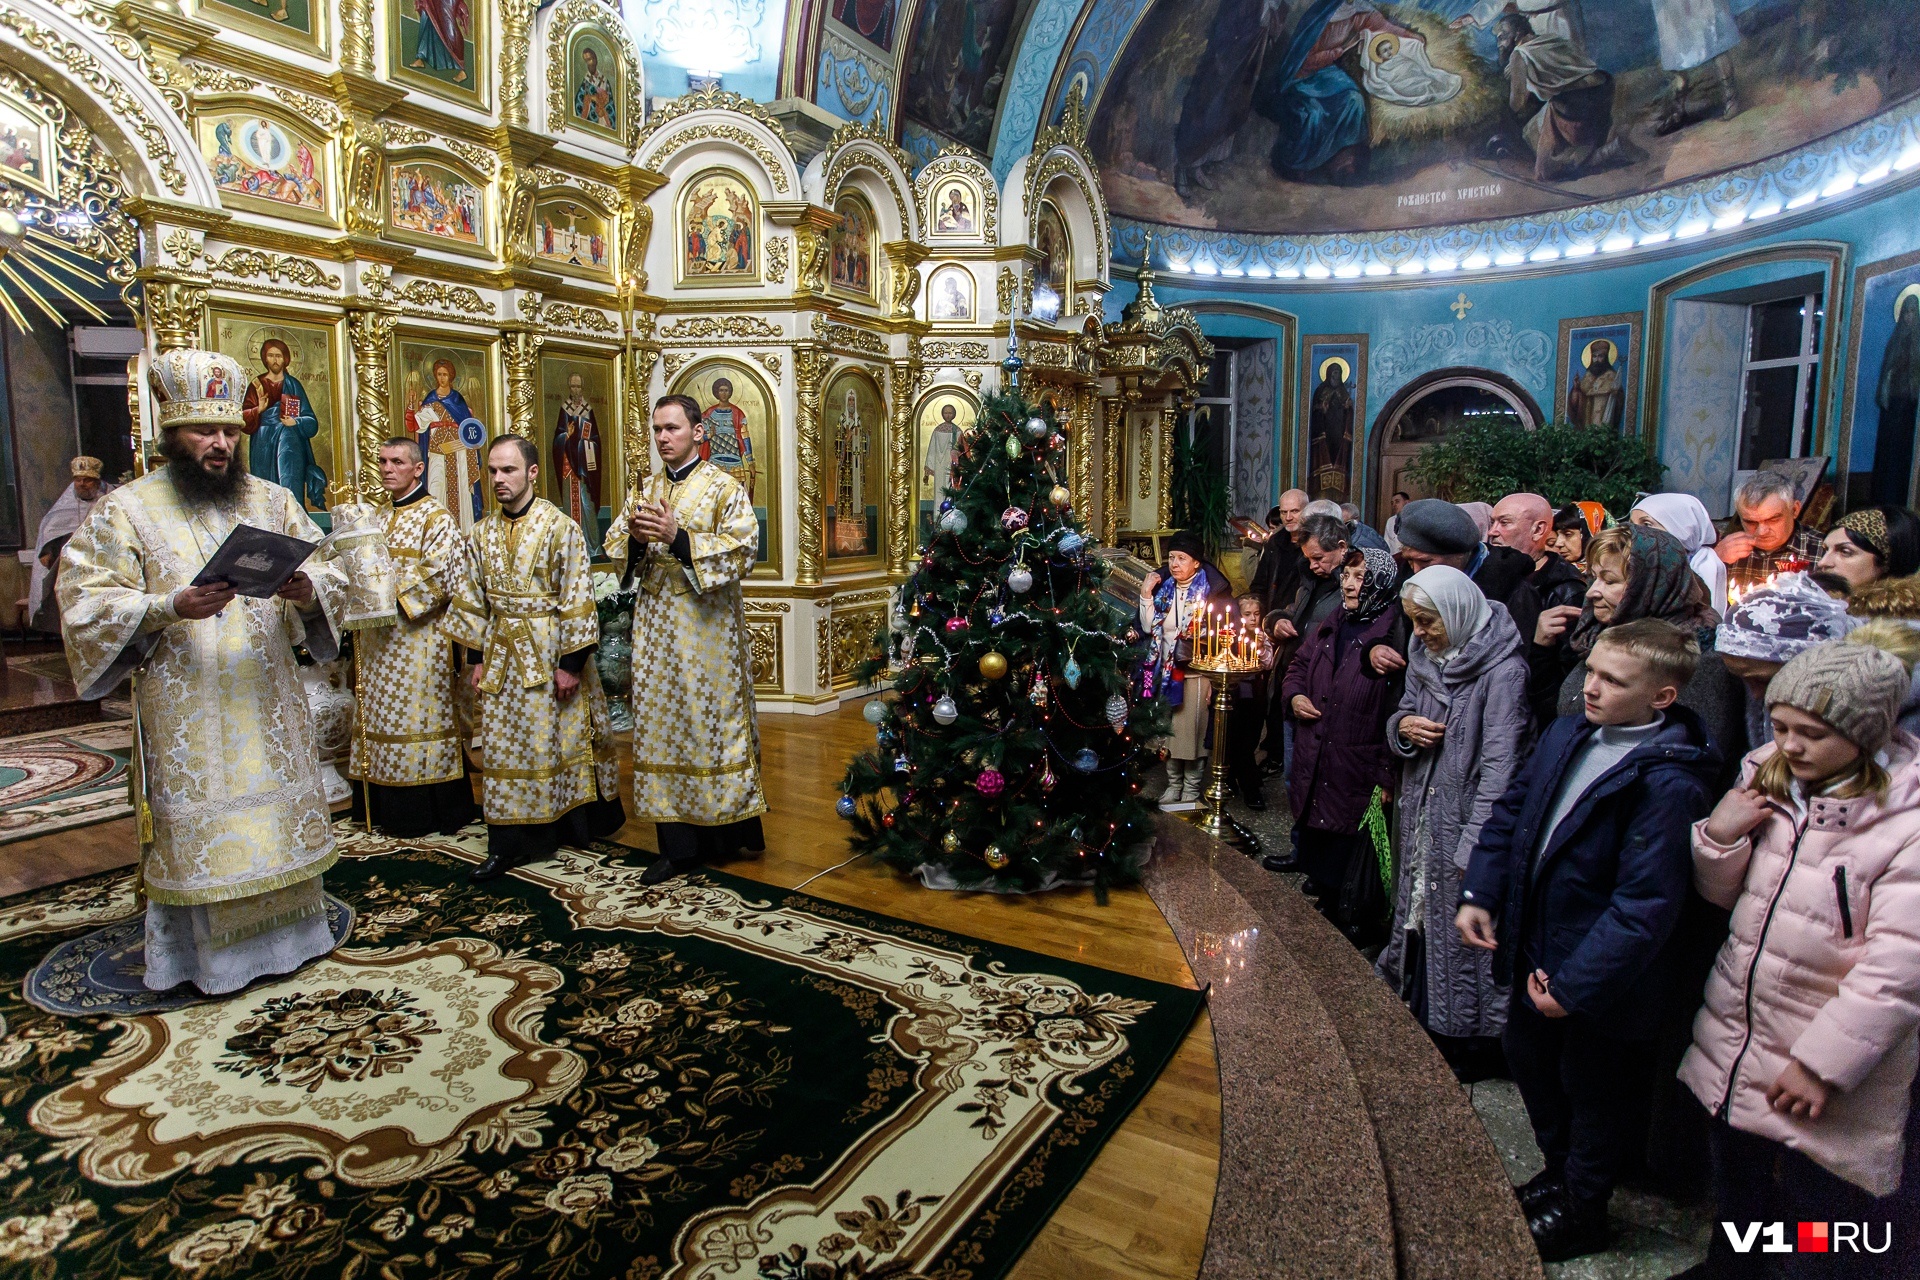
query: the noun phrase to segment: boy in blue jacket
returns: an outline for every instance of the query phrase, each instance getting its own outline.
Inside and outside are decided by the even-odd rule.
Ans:
[[[1633,1132],[1639,1076],[1626,1065],[1644,1058],[1655,1037],[1669,966],[1666,955],[1691,883],[1690,826],[1709,812],[1720,756],[1698,717],[1675,702],[1696,668],[1700,650],[1692,636],[1665,622],[1643,618],[1602,631],[1588,657],[1583,716],[1562,717],[1548,726],[1528,763],[1493,809],[1470,859],[1455,923],[1467,945],[1495,951],[1495,971],[1514,993],[1502,1045],[1546,1162],[1546,1172],[1517,1190],[1540,1256],[1553,1262],[1604,1248],[1608,1240],[1607,1205]]]

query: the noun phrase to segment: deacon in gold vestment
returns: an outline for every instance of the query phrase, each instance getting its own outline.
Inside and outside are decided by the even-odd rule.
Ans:
[[[743,613],[741,582],[753,566],[759,541],[756,515],[741,483],[698,455],[702,429],[698,404],[687,396],[665,396],[656,403],[652,426],[665,471],[652,474],[628,499],[612,525],[628,537],[610,538],[608,550],[624,579],[638,578],[633,634],[634,816],[655,823],[661,856],[643,874],[644,883],[658,883],[701,861],[765,848],[759,815],[765,812],[750,657]]]
[[[394,505],[385,519],[384,540],[396,570],[397,617],[392,625],[366,628],[356,632],[357,702],[349,775],[365,784],[370,820],[388,835],[400,838],[456,833],[473,820],[475,807],[454,711],[458,674],[453,645],[440,623],[454,592],[468,577],[468,543],[452,514],[432,499],[423,478],[424,462],[416,440],[395,436],[379,448],[380,478]]]
[[[230,358],[178,349],[157,357],[151,375],[164,431],[165,468],[117,490],[99,502],[64,549],[57,586],[68,660],[84,698],[103,698],[137,667],[135,770],[141,882],[146,899],[145,984],[160,991],[189,980],[208,994],[235,990],[259,976],[289,972],[333,947],[320,880],[336,855],[311,716],[293,653],[300,644],[323,662],[336,656],[345,577],[335,565],[315,559],[269,599],[238,597],[226,583],[193,587],[192,579],[241,523],[316,543],[322,536],[290,490],[244,473],[239,463],[241,370]]]
[[[626,820],[617,795],[616,754],[597,671],[589,660],[598,641],[597,613],[589,582],[589,557],[583,533],[556,505],[533,496],[539,468],[532,443],[514,435],[494,439],[485,462],[499,507],[472,530],[470,572],[453,599],[444,623],[448,636],[468,650],[483,723],[483,810],[489,830],[489,856],[472,878],[488,880],[521,863],[548,856],[562,843],[579,846],[614,833]]]

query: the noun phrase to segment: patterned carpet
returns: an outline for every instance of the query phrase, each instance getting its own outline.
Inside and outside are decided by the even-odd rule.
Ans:
[[[109,721],[91,725],[33,733],[0,740],[0,844],[123,817],[133,812],[128,801],[127,767],[131,752],[131,724],[127,721]]]
[[[25,1002],[20,981],[53,945],[124,916],[132,903],[125,872],[0,901],[0,1276],[108,1279],[163,1276],[412,1277],[760,1277],[764,1280],[990,1280],[1003,1274],[1166,1063],[1201,1004],[1203,995],[855,910],[713,871],[646,889],[628,849],[562,854],[485,886],[466,881],[485,835],[399,844],[342,829],[344,857],[325,882],[356,914],[349,945],[300,971],[222,1000],[116,1019],[57,1017]]]

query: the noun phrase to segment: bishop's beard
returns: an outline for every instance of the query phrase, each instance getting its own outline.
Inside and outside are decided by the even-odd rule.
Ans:
[[[191,505],[200,506],[229,504],[240,495],[245,479],[237,457],[230,456],[225,470],[214,471],[207,468],[193,453],[178,431],[168,431],[163,434],[160,444],[160,452],[167,460],[167,472],[180,495]]]

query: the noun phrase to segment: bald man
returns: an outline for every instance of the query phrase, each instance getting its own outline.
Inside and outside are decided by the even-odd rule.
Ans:
[[[1488,541],[1531,556],[1535,570],[1508,600],[1509,608],[1525,639],[1532,642],[1541,619],[1577,618],[1587,585],[1583,575],[1547,547],[1552,535],[1553,507],[1543,495],[1524,492],[1506,495],[1492,509]],[[1558,692],[1544,678],[1528,693],[1538,730],[1554,719]]]

